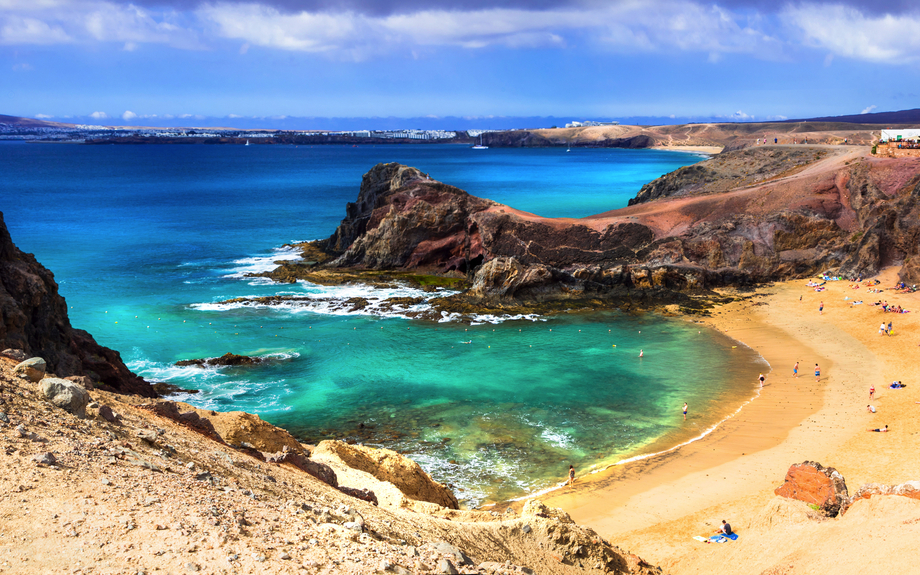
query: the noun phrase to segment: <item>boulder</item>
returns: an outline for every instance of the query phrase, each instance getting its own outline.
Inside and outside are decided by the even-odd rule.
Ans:
[[[286,448],[298,452],[302,450],[300,444],[290,433],[263,420],[259,416],[243,412],[235,411],[233,412],[208,412],[207,416],[216,431],[225,442],[231,445],[239,445],[245,442],[251,444],[253,448],[261,452],[270,453],[280,452]]]
[[[24,361],[29,359],[29,355],[20,349],[5,349],[0,353],[0,357],[1,356],[20,362]]]
[[[413,500],[433,503],[451,509],[458,509],[459,505],[456,497],[446,485],[436,482],[415,462],[391,450],[371,448],[359,445],[348,445],[342,441],[329,441],[319,442],[312,456],[331,456],[339,460],[350,468],[365,472],[381,481],[390,483],[408,498]]]
[[[14,373],[26,376],[31,382],[38,382],[43,378],[46,372],[46,362],[41,357],[35,357],[21,362],[14,367]]]
[[[798,500],[818,506],[823,514],[829,517],[836,517],[841,509],[849,500],[847,489],[843,476],[834,468],[826,468],[819,463],[810,461],[806,461],[800,464],[793,464],[787,472],[783,485],[774,490],[775,494],[780,496]]]
[[[272,463],[288,463],[296,467],[309,474],[315,478],[350,495],[358,496],[340,487],[338,483],[338,479],[334,470],[329,466],[319,462],[313,461],[297,450],[285,449],[277,453],[265,455],[265,461]],[[376,497],[373,502],[376,503]]]
[[[43,378],[39,384],[42,394],[53,404],[81,418],[85,417],[86,413],[86,407],[89,402],[90,397],[87,391],[76,383],[64,379],[54,378]]]
[[[70,376],[65,378],[66,379],[75,383],[81,386],[85,389],[90,390],[94,389],[94,385],[93,381],[90,377],[86,376]]]

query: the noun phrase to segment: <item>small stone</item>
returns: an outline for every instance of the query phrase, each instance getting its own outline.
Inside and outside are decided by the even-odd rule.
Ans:
[[[262,562],[266,561],[266,556],[263,554],[257,553],[253,553],[252,555],[253,559],[257,562]]]
[[[101,405],[98,409],[98,413],[101,418],[109,422],[114,423],[117,421],[118,417],[109,406],[105,405]]]
[[[192,470],[195,468],[195,463],[193,462],[189,462],[186,466],[187,469]]]
[[[280,559],[283,560],[290,560],[291,558],[291,557],[288,553],[284,552],[280,555]]]
[[[352,522],[347,522],[343,524],[343,527],[355,531],[359,531],[359,532],[363,530],[361,525],[357,522],[351,521]]]
[[[43,465],[56,465],[57,461],[54,455],[50,452],[46,452],[34,456],[32,459],[37,463]]]
[[[185,566],[188,571],[195,572],[199,572],[200,568],[197,564],[189,562]]]
[[[316,539],[310,539],[309,542],[311,545],[315,545],[319,544],[319,541]]]
[[[204,472],[197,473],[195,477],[196,480],[201,481],[209,481],[213,478],[210,472],[206,471],[202,471]]]
[[[136,432],[136,436],[143,441],[152,444],[156,443],[157,436],[156,432],[149,430],[139,430]]]
[[[11,422],[10,421],[6,413],[2,412],[0,412],[0,421],[1,421],[8,424]]]
[[[522,528],[522,532],[526,534],[530,533],[532,530],[531,526],[529,524],[525,524]]]
[[[30,435],[29,434],[22,424],[19,424],[15,429],[19,437],[24,438],[28,437]]]
[[[15,361],[22,362],[29,359],[29,355],[21,349],[4,349],[0,354],[1,355]]]
[[[14,367],[13,372],[20,375],[33,382],[37,383],[43,378],[46,372],[46,363],[43,358],[35,357],[21,362]]]
[[[108,486],[112,485],[111,481],[107,478],[103,477],[101,480],[102,485]]]
[[[237,560],[239,556],[235,553],[232,553],[228,555],[228,559],[229,561],[233,561]]]
[[[380,571],[385,571],[389,570],[392,566],[388,561],[384,559],[385,560],[381,560],[379,568]]]
[[[446,575],[459,575],[459,572],[451,561],[447,559],[441,559],[438,564],[439,572]]]
[[[93,401],[89,403],[87,407],[91,409],[98,409],[100,408],[100,404],[98,402],[94,401]]]

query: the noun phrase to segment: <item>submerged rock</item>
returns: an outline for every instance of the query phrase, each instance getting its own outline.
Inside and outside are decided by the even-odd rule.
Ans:
[[[219,357],[213,358],[204,358],[185,360],[181,360],[175,363],[176,366],[196,366],[200,367],[229,366],[251,365],[258,364],[264,361],[263,358],[240,355],[229,352]]]

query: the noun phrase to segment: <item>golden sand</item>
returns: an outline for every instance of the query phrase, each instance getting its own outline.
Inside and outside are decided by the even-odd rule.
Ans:
[[[890,573],[907,552],[920,546],[920,502],[899,497],[883,515],[864,511],[870,507],[884,506],[875,499],[853,506],[864,510],[828,522],[807,518],[805,504],[780,502],[773,494],[791,464],[811,459],[841,471],[852,494],[865,483],[896,484],[920,479],[920,465],[916,456],[920,435],[920,330],[920,294],[899,294],[890,289],[897,281],[896,269],[888,269],[880,276],[882,293],[868,293],[867,288],[851,289],[851,282],[826,282],[827,291],[817,293],[804,279],[761,287],[753,300],[732,303],[715,310],[709,324],[758,351],[772,366],[761,395],[705,438],[671,452],[578,479],[577,484],[541,498],[549,505],[565,508],[577,522],[594,528],[603,536],[675,574],[716,572],[730,554],[738,564],[730,573],[873,573],[874,567],[861,564],[858,544],[834,551],[834,559],[812,549],[816,545],[833,546],[849,537],[856,541],[860,532],[891,529],[884,515],[915,514],[918,519],[881,547],[888,549],[878,565]],[[691,536],[711,534],[724,517],[743,534],[737,542],[711,546],[693,540]],[[834,571],[823,571],[817,566],[852,554],[853,563]],[[872,304],[880,299],[912,311],[906,314],[885,313]],[[875,385],[877,414],[869,414],[867,410],[869,386]],[[877,334],[881,321],[894,323],[891,337]],[[903,380],[909,387],[897,391],[887,388],[892,380]],[[866,428],[891,425],[891,433],[868,433]],[[821,381],[814,380],[815,362],[821,366]],[[798,378],[791,377],[794,362],[800,361]]]

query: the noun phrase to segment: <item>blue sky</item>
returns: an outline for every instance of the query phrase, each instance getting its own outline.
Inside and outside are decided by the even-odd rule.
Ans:
[[[503,0],[383,0],[264,0],[256,2],[144,0],[134,3],[105,0],[0,0],[0,113],[61,120],[187,125],[204,117],[233,119],[283,117],[459,116],[464,117],[707,118],[763,120],[920,108],[920,6],[904,1],[771,2],[762,0],[695,1],[691,0]]]

